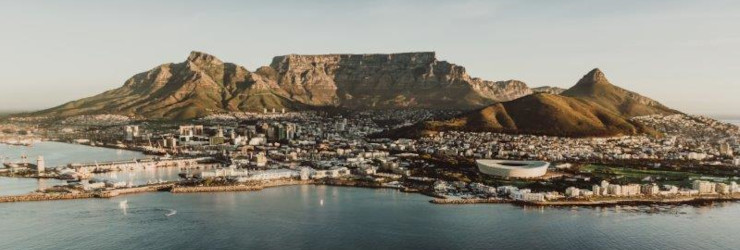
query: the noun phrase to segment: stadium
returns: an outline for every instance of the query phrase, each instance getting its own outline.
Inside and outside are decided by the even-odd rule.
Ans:
[[[504,160],[482,159],[478,159],[476,162],[480,172],[485,174],[507,178],[533,178],[540,177],[545,175],[550,164],[548,162],[540,161],[522,161]]]

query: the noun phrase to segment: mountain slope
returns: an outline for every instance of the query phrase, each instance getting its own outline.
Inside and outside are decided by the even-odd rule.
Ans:
[[[430,121],[392,133],[404,137],[414,137],[439,131],[457,130],[461,131],[484,132],[516,133],[576,137],[631,135],[639,133],[653,133],[641,126],[600,106],[584,100],[545,93],[537,93],[507,102],[499,103],[474,111],[467,113],[462,116],[446,121]]]
[[[148,119],[190,119],[215,113],[241,111],[261,111],[265,108],[296,110],[314,107],[375,108],[406,108],[470,109],[482,107],[496,102],[514,99],[532,93],[526,84],[515,80],[496,82],[486,81],[468,76],[463,67],[437,60],[434,52],[357,55],[291,55],[275,57],[271,65],[258,68],[255,72],[250,72],[243,67],[229,63],[225,63],[213,56],[200,52],[192,52],[185,62],[164,64],[130,78],[119,88],[32,114],[48,116],[69,116],[91,114],[117,114]]]
[[[578,81],[576,85],[560,94],[564,96],[575,97],[590,101],[607,109],[628,117],[656,114],[675,114],[679,112],[668,108],[656,101],[638,94],[613,85],[608,81],[603,72],[596,68],[589,72]]]
[[[676,112],[648,98],[620,88],[610,84],[601,71],[597,69],[590,72],[573,87],[559,95],[555,95],[547,93],[537,93],[514,100],[496,104],[464,114],[456,118],[444,121],[431,121],[420,123],[410,127],[389,132],[383,136],[396,137],[415,137],[440,131],[456,130],[461,131],[515,133],[577,137],[632,135],[642,133],[657,135],[654,130],[630,120],[633,116],[656,114],[672,114]]]
[[[258,74],[251,73],[242,67],[232,64],[222,62],[213,56],[198,52],[192,52],[186,61],[178,64],[163,64],[149,71],[138,74],[127,80],[122,87],[91,97],[75,101],[47,110],[37,113],[62,116],[108,113],[149,118],[186,119],[207,115],[212,113],[233,110],[246,109],[253,103],[266,103],[262,106],[285,107],[293,104],[285,98],[287,94],[274,84]]]

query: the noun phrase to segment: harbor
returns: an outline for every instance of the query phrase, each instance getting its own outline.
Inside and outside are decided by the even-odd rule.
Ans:
[[[299,185],[319,185],[353,187],[397,189],[406,192],[418,192],[434,198],[428,202],[435,204],[496,204],[505,203],[552,207],[585,206],[647,205],[654,204],[695,204],[707,202],[717,202],[736,201],[740,199],[740,193],[720,194],[621,197],[617,196],[547,199],[521,199],[530,193],[519,194],[514,187],[502,187],[497,191],[504,191],[504,195],[486,194],[490,197],[478,196],[457,196],[425,190],[423,186],[415,187],[397,181],[382,183],[367,180],[365,175],[352,173],[342,168],[327,170],[317,170],[309,168],[262,170],[251,170],[223,167],[224,163],[209,157],[144,157],[140,159],[116,160],[104,160],[84,163],[76,162],[70,158],[64,163],[57,162],[58,166],[46,168],[43,156],[39,156],[35,164],[29,163],[26,155],[22,155],[19,162],[13,163],[12,167],[0,174],[7,176],[1,178],[39,180],[38,188],[22,193],[16,192],[0,193],[0,202],[13,202],[103,198],[111,198],[134,193],[151,192],[190,193],[260,191],[266,188]],[[488,191],[494,189],[480,184],[471,185],[470,190]],[[432,185],[437,189],[448,189],[455,185],[439,182]],[[106,152],[115,152],[115,157],[128,152],[105,148]],[[79,145],[73,146],[96,150],[97,148]],[[49,142],[39,143],[39,147],[44,147]],[[63,148],[70,146],[65,144],[55,144]],[[395,177],[387,174],[380,174],[376,176]],[[4,187],[0,181],[0,192]],[[47,151],[51,156],[55,153]]]

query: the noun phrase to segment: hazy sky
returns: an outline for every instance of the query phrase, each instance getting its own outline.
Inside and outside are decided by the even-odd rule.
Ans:
[[[519,79],[533,87],[544,85],[569,87],[592,68],[599,66],[613,83],[653,98],[673,108],[696,114],[740,114],[740,1],[436,1],[223,1],[0,1],[0,109],[43,109],[121,86],[128,77],[167,62],[182,62],[192,49],[207,52],[224,60],[242,65],[251,70],[270,63],[272,56],[292,53],[303,54],[334,53],[379,53],[417,51],[436,51],[438,58],[465,66],[471,75],[490,80]]]

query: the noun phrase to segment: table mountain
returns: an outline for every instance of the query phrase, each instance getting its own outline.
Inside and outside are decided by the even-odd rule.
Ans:
[[[434,52],[420,52],[415,53],[355,55],[291,55],[274,57],[270,67],[277,71],[278,84],[290,94],[292,98],[302,103],[313,105],[332,105],[353,108],[377,107],[382,108],[415,107],[430,108],[474,108],[501,101],[507,101],[532,93],[525,83],[511,80],[507,81],[493,82],[470,77],[464,67],[437,60]]]
[[[151,70],[135,75],[126,81],[122,87],[90,97],[70,102],[54,108],[38,112],[33,115],[68,116],[87,114],[117,114],[150,119],[190,119],[216,113],[242,111],[261,111],[265,108],[296,110],[315,107],[337,107],[354,109],[375,108],[406,108],[469,109],[482,107],[493,103],[512,100],[533,93],[523,82],[513,80],[496,82],[483,80],[469,76],[464,67],[446,62],[437,60],[434,52],[379,54],[288,55],[275,57],[270,65],[261,67],[252,72],[239,65],[223,62],[214,56],[200,52],[192,52],[185,62],[163,64]]]

